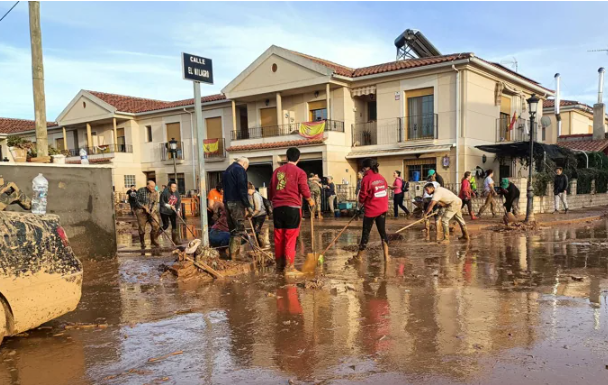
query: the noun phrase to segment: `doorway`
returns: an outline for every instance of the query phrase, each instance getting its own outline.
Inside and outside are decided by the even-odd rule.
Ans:
[[[260,164],[251,164],[247,170],[248,181],[254,184],[257,188],[265,186],[267,187],[270,186],[270,183],[273,172],[272,163],[262,163]]]
[[[278,135],[277,109],[273,107],[274,108],[266,108],[260,109],[261,124],[262,132],[262,137],[274,136]]]

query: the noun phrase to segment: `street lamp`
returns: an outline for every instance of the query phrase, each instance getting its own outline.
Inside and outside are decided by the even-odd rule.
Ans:
[[[176,166],[177,148],[178,142],[174,139],[176,138],[172,138],[170,142],[169,140],[169,145],[170,151],[172,155],[173,160],[174,172],[174,180],[177,186],[177,175]]]
[[[529,106],[530,118],[530,135],[529,142],[530,140],[529,168],[529,172],[527,190],[527,203],[526,222],[534,222],[533,203],[534,194],[533,189],[532,180],[534,157],[533,151],[534,147],[535,116],[537,112],[538,104],[540,100],[535,94],[531,94],[533,95],[527,100]]]

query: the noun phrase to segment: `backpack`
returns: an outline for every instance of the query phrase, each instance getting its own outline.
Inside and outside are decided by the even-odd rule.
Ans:
[[[402,178],[400,178],[402,182],[401,191],[401,193],[404,193],[409,191],[409,182],[407,182]]]

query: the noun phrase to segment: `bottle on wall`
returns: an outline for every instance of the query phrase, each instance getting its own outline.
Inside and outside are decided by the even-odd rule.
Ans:
[[[48,189],[48,181],[41,172],[39,175],[33,179],[33,183],[32,188],[34,195],[32,201],[32,206],[31,213],[42,215],[46,214],[47,199]]]

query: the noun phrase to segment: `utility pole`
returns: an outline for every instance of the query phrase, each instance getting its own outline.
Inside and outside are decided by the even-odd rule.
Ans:
[[[44,82],[44,72],[40,20],[40,3],[37,1],[29,1],[29,14],[32,64],[32,76],[34,100],[36,136],[37,153],[39,157],[48,156],[48,146],[47,127]]]

